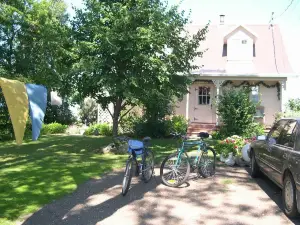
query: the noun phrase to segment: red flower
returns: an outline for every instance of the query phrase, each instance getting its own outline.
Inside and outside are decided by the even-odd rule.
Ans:
[[[235,149],[239,147],[235,145],[234,147]]]
[[[227,138],[226,141],[227,144],[229,142]]]

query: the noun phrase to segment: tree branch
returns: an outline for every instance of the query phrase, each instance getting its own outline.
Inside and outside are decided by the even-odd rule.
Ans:
[[[123,117],[127,115],[135,106],[133,106],[129,109],[120,117],[119,122],[123,119]]]
[[[113,115],[109,109],[108,105],[106,108],[107,110],[113,119]]]

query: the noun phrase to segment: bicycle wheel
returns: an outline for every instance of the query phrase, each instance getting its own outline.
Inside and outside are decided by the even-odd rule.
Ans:
[[[122,195],[125,196],[129,189],[132,177],[132,167],[133,161],[131,157],[129,160],[128,158],[126,165],[125,172],[122,185]]]
[[[149,182],[149,181],[152,177],[154,169],[154,155],[152,151],[148,149],[146,149],[144,155],[143,154],[142,171],[142,178],[145,183]]]
[[[188,158],[185,153],[182,153],[179,158],[178,155],[179,153],[173,153],[165,158],[161,165],[160,172],[160,176],[164,185],[171,187],[177,187],[184,183],[188,178],[190,171],[190,166]],[[176,165],[177,160],[178,160],[178,164]]]
[[[214,175],[215,173],[215,167],[216,155],[215,151],[211,147],[207,147],[207,151],[203,151],[200,158],[198,162],[198,171],[200,175],[204,178],[206,178]]]

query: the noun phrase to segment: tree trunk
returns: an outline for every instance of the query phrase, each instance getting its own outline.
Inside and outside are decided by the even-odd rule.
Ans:
[[[118,134],[119,118],[121,110],[122,100],[118,99],[117,100],[114,106],[113,119],[112,117],[113,121],[113,135],[115,136],[119,135]]]

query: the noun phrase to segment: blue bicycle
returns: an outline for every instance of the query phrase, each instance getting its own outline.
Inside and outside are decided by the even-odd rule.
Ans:
[[[188,141],[186,136],[179,134],[174,134],[173,137],[183,139],[180,147],[178,148],[176,153],[171,154],[165,158],[161,165],[160,170],[160,176],[162,180],[163,184],[172,187],[177,187],[184,183],[188,178],[191,168],[193,172],[195,170],[204,178],[206,178],[215,175],[215,167],[216,155],[215,151],[204,142],[204,138],[208,138],[209,134],[205,132],[199,133],[200,140],[192,141]],[[186,152],[187,149],[193,148],[194,147],[198,147],[197,154],[194,160],[191,159]]]
[[[134,172],[136,176],[142,175],[142,179],[145,183],[149,182],[152,177],[154,170],[154,156],[153,152],[149,149],[151,139],[148,137],[143,139],[143,141],[133,140],[128,140],[128,150],[129,156],[127,160],[122,186],[122,194],[124,197],[127,193],[129,189],[132,177]],[[135,164],[135,168],[134,170],[134,166]]]

